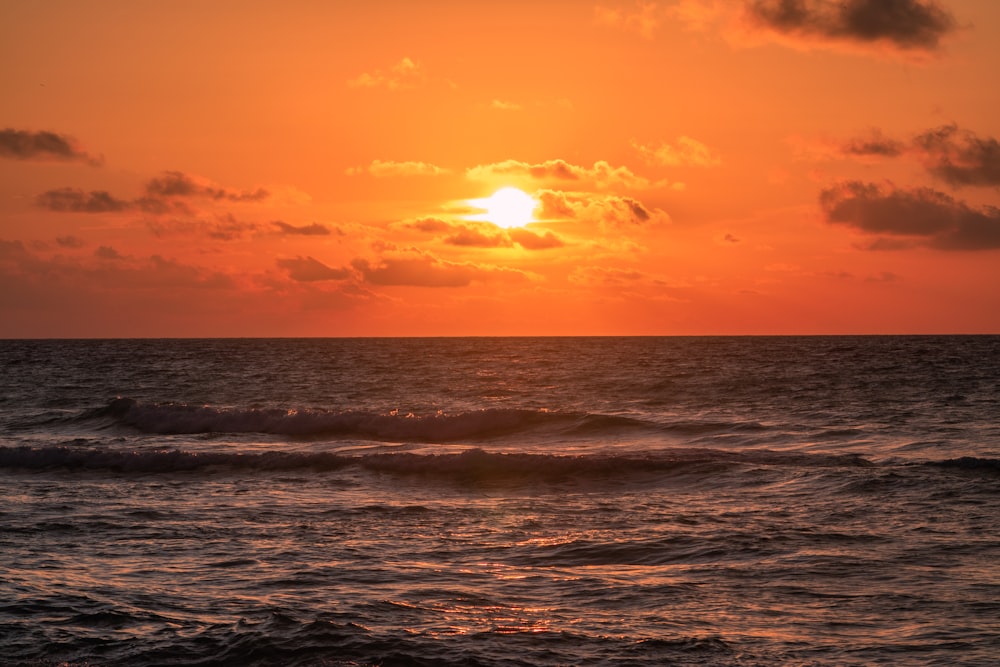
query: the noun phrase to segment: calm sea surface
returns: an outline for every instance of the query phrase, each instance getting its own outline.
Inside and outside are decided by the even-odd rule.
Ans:
[[[942,337],[604,338],[0,341],[0,663],[7,665],[742,665],[1000,665],[1000,336]]]

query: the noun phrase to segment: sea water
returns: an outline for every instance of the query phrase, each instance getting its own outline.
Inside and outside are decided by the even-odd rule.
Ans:
[[[13,665],[991,665],[1000,664],[1000,336],[882,337],[531,338],[0,341],[0,664]]]

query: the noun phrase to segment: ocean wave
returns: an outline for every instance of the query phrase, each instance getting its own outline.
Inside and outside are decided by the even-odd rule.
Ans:
[[[301,438],[359,439],[393,442],[445,443],[482,441],[513,436],[553,435],[580,438],[631,435],[637,436],[696,437],[717,434],[752,434],[768,430],[767,426],[752,421],[688,420],[655,422],[627,416],[556,410],[519,408],[493,408],[454,413],[439,412],[428,415],[374,412],[362,410],[341,410],[225,407],[179,403],[145,403],[120,396],[101,408],[86,411],[72,418],[74,422],[90,424],[102,429],[120,425],[147,434],[171,435],[190,434],[262,434]]]
[[[143,403],[119,396],[104,407],[84,413],[77,419],[123,425],[148,434],[202,434],[211,433],[280,435],[303,438],[318,437],[361,438],[381,441],[446,442],[478,440],[534,432],[560,432],[576,435],[598,435],[611,432],[620,433],[626,429],[638,430],[656,428],[651,424],[627,417],[551,411],[540,409],[500,408],[477,410],[455,414],[438,413],[424,416],[392,412],[387,414],[360,410],[335,411],[311,409],[219,407],[178,403]]]
[[[0,469],[93,471],[151,473],[235,471],[254,471],[269,472],[295,470],[335,471],[352,467],[376,473],[404,476],[417,475],[464,480],[556,480],[574,477],[615,479],[627,476],[695,472],[708,475],[736,465],[820,467],[843,466],[854,467],[875,465],[857,455],[821,455],[760,450],[737,452],[707,449],[675,449],[647,455],[567,455],[490,452],[479,449],[469,449],[458,453],[422,454],[409,452],[379,453],[354,456],[325,452],[312,453],[267,451],[258,453],[196,452],[177,450],[136,451],[58,446],[52,447],[22,447],[0,447]]]

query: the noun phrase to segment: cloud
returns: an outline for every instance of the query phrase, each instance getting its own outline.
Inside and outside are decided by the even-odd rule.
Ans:
[[[634,198],[611,195],[596,195],[588,193],[542,190],[535,194],[540,204],[539,218],[545,220],[561,220],[570,219],[598,223],[603,226],[616,228],[664,223],[669,221],[669,216],[660,209],[650,209]]]
[[[19,240],[8,241],[0,238],[0,261],[11,261],[15,262],[23,260],[23,258],[30,256],[23,243]]]
[[[230,214],[216,215],[214,221],[199,219],[177,219],[169,220],[155,219],[146,221],[146,226],[153,235],[160,238],[177,235],[195,235],[204,236],[215,240],[230,241],[242,239],[246,234],[257,231],[261,228],[257,223],[241,221]]]
[[[386,177],[427,176],[436,176],[450,173],[449,170],[429,163],[416,161],[385,161],[375,159],[366,167],[361,166],[349,168],[344,172],[348,175],[357,175],[367,173],[377,178]]]
[[[169,214],[189,216],[194,213],[183,200],[190,198],[206,198],[211,200],[236,203],[260,201],[269,197],[269,192],[262,188],[251,191],[237,191],[224,188],[204,179],[173,171],[168,171],[146,183],[144,196],[130,200],[118,199],[106,191],[98,190],[87,192],[80,189],[67,187],[46,191],[35,198],[36,205],[54,212],[104,213],[137,210],[157,216]]]
[[[296,258],[282,259],[277,259],[277,265],[281,268],[286,270],[292,279],[301,282],[310,282],[332,280],[343,280],[351,277],[351,272],[346,269],[336,269],[329,267],[310,256],[306,257],[300,256]]]
[[[69,235],[69,236],[56,237],[56,243],[61,247],[77,249],[82,247],[86,244],[83,240],[75,236]]]
[[[393,65],[387,71],[379,70],[369,73],[363,73],[347,82],[348,86],[354,88],[385,88],[389,90],[402,90],[412,88],[422,83],[425,78],[424,72],[419,64],[408,57],[403,57],[399,62]]]
[[[226,189],[205,179],[193,176],[177,171],[164,171],[161,176],[148,181],[145,187],[145,191],[148,196],[153,198],[164,197],[201,197],[216,200],[224,200],[236,202],[260,201],[269,197],[269,192],[261,187],[251,191],[237,191]]]
[[[867,156],[884,157],[896,157],[902,154],[906,148],[904,143],[884,136],[877,128],[871,130],[867,137],[860,137],[852,139],[840,145],[840,152],[845,155],[863,157]]]
[[[990,206],[976,209],[941,192],[929,188],[899,189],[891,184],[882,185],[848,180],[825,189],[820,193],[820,204],[828,222],[847,225],[863,232],[902,238],[891,238],[882,243],[873,244],[869,249],[896,249],[910,245],[921,245],[943,250],[981,250],[1000,249],[1000,209]]]
[[[469,263],[462,264],[447,262],[420,251],[412,251],[381,258],[376,265],[364,258],[358,258],[352,261],[352,266],[361,273],[365,281],[371,284],[383,286],[458,287],[468,286],[473,282],[487,282],[495,280],[522,280],[528,277],[524,272],[502,267],[481,266]]]
[[[497,230],[490,228],[488,232],[483,227],[459,226],[454,233],[444,239],[445,243],[458,246],[491,248],[500,247],[510,247],[512,243],[511,237],[502,230]]]
[[[635,270],[596,266],[582,266],[574,269],[568,277],[569,281],[575,284],[588,287],[605,286],[619,287],[627,285],[634,285],[648,280],[648,275]]]
[[[930,173],[953,186],[1000,186],[1000,142],[993,137],[981,138],[971,132],[960,130],[955,123],[930,130],[917,136],[913,143],[924,153],[926,167]]]
[[[539,233],[523,228],[514,228],[506,231],[511,240],[520,245],[527,250],[542,250],[560,247],[566,245],[559,237],[549,230]]]
[[[527,250],[541,250],[565,246],[564,241],[548,229],[540,233],[524,228],[502,229],[491,223],[471,223],[446,221],[438,218],[424,218],[418,220],[399,223],[400,227],[431,233],[448,233],[442,239],[445,244],[463,247],[492,248],[508,248],[518,245]]]
[[[938,51],[944,39],[958,29],[958,23],[951,13],[935,0],[680,0],[669,10],[671,14],[694,30],[707,31],[719,25],[727,38],[749,46],[766,40],[798,48],[821,47],[852,51],[863,50],[868,52],[904,54],[919,58]]]
[[[331,231],[328,227],[320,223],[316,223],[300,226],[291,225],[282,221],[275,221],[271,224],[277,228],[282,235],[302,235],[309,236],[330,235]]]
[[[94,253],[95,257],[106,260],[118,260],[123,259],[122,255],[112,247],[102,245],[97,248]]]
[[[58,255],[51,258],[45,258],[26,251],[20,241],[7,242],[0,240],[0,279],[13,277],[18,284],[25,285],[32,284],[43,285],[48,289],[72,291],[96,287],[118,291],[196,289],[231,289],[236,285],[231,277],[223,273],[185,264],[156,255],[145,258],[129,258],[106,246],[99,247],[90,261]]]
[[[934,51],[938,48],[943,37],[954,30],[957,25],[952,15],[933,0],[747,0],[744,4],[747,19],[751,25],[780,34],[805,38],[868,44],[880,43],[904,50]]]
[[[638,33],[646,39],[651,39],[660,24],[659,9],[656,2],[636,2],[633,9],[624,9],[615,7],[601,6],[594,7],[594,19],[597,24]]]
[[[64,212],[101,213],[125,211],[133,206],[130,202],[117,199],[105,191],[97,191],[85,192],[81,190],[67,187],[48,191],[36,196],[36,205],[51,211]]]
[[[1000,141],[992,137],[981,137],[970,131],[960,129],[957,124],[953,123],[924,131],[905,141],[887,137],[877,128],[870,130],[867,136],[859,137],[840,142],[792,139],[793,146],[801,153],[813,158],[850,157],[854,158],[916,156],[930,174],[955,187],[972,186],[995,187],[1000,186]]]
[[[413,220],[402,221],[399,226],[425,232],[441,232],[450,230],[454,226],[450,222],[434,217],[426,217]]]
[[[559,158],[535,164],[514,160],[507,160],[502,162],[482,165],[467,169],[466,174],[468,178],[475,180],[494,180],[505,177],[516,176],[544,182],[575,181],[590,183],[599,187],[606,187],[619,185],[628,188],[645,189],[651,185],[648,179],[638,176],[625,167],[614,167],[605,161],[596,161],[592,167],[576,166]]]
[[[75,141],[68,136],[46,131],[32,132],[10,128],[0,130],[0,157],[21,160],[44,160],[81,161],[96,167],[101,164],[101,160],[93,157],[78,147]]]
[[[688,136],[680,136],[675,146],[664,142],[657,146],[641,144],[633,140],[632,145],[647,164],[661,166],[699,166],[706,167],[719,165],[722,160],[704,144]]]
[[[495,110],[506,111],[519,111],[523,109],[522,105],[511,101],[497,99],[491,101],[490,107]]]

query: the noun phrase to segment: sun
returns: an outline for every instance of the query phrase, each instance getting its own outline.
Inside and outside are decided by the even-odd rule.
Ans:
[[[521,227],[533,221],[533,213],[538,204],[536,200],[518,188],[512,187],[503,187],[487,198],[470,201],[474,204],[485,209],[486,213],[473,217],[477,219],[487,221],[504,228]]]

